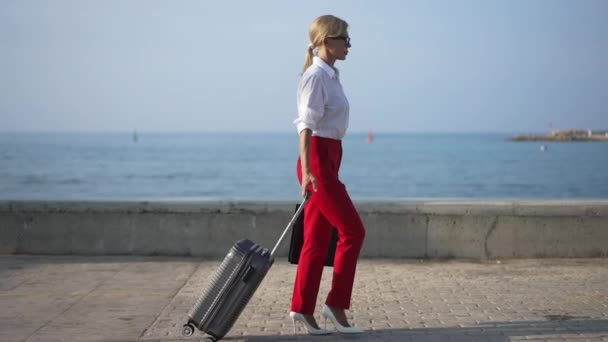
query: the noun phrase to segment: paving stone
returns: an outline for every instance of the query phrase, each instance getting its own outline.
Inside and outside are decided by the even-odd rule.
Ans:
[[[608,341],[608,259],[553,259],[507,260],[499,264],[492,262],[394,260],[389,259],[364,259],[359,263],[349,318],[355,325],[368,329],[366,333],[354,337],[334,333],[328,336],[308,336],[300,325],[295,338],[288,314],[296,267],[278,259],[225,340],[230,341],[453,341]],[[199,332],[189,339],[181,338],[181,327],[187,318],[187,314],[219,264],[219,260],[204,260],[192,258],[144,257],[0,256],[0,341],[198,341],[202,341],[204,335]],[[317,304],[319,309],[330,289],[332,268],[325,268]],[[317,309],[315,316],[323,327],[323,322]]]

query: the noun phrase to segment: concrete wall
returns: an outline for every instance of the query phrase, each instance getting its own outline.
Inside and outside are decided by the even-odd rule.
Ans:
[[[271,248],[293,214],[295,203],[277,202],[169,202],[34,202],[0,201],[0,254],[75,254],[98,255],[128,254],[139,255],[186,255],[222,258],[233,243],[240,238],[249,238]],[[356,202],[367,231],[366,239],[362,253],[362,257],[431,258],[471,258],[476,259],[538,257],[608,257],[608,201],[543,201],[487,202],[440,201],[426,202]],[[278,256],[286,256],[289,240],[289,234],[279,250]]]

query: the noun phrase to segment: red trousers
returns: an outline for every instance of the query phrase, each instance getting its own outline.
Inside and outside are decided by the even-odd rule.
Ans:
[[[332,286],[325,302],[328,306],[344,309],[349,309],[357,262],[365,235],[365,229],[343,183],[339,180],[338,173],[340,166],[342,155],[341,141],[332,139],[313,136],[311,140],[310,153],[310,168],[317,182],[318,191],[314,192],[311,186],[309,190],[312,195],[304,210],[304,240],[296,275],[291,307],[291,311],[306,314],[313,314],[315,307],[325,260],[331,240],[332,232],[332,226],[337,228],[339,237],[334,261]],[[298,158],[297,167],[298,180],[302,182],[301,162]]]

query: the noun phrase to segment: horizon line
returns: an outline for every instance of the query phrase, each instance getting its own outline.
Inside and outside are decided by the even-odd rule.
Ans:
[[[0,129],[0,134],[97,134],[289,134],[296,133],[295,130],[270,130],[266,131],[260,130],[244,130],[240,131],[232,130],[136,130],[125,130],[121,129],[109,130],[31,130],[12,130]],[[354,130],[346,132],[346,136],[353,134],[386,134],[510,134],[533,133],[544,133],[554,131],[579,130],[590,130],[579,128],[562,128],[564,129],[543,130],[545,131],[537,130],[404,130],[400,131],[394,130]],[[592,131],[601,130],[595,127]]]

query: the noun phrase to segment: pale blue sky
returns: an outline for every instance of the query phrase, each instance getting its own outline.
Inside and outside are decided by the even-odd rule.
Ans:
[[[1,0],[0,11],[0,131],[254,131],[287,132],[294,130],[295,93],[308,40],[308,24],[318,15],[333,14],[349,21],[353,46],[346,62],[338,62],[344,87],[351,104],[351,131],[450,132],[540,132],[555,128],[608,128],[608,0],[402,1],[115,1],[61,1]]]

